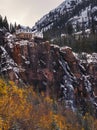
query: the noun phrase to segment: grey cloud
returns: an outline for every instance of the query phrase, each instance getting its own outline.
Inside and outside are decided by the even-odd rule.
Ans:
[[[21,24],[26,25],[32,26],[35,22],[45,14],[51,10],[52,9],[59,5],[62,1],[63,3],[63,0],[0,0],[0,12],[2,16],[7,15],[8,19],[13,22],[15,22],[16,20],[16,22]]]

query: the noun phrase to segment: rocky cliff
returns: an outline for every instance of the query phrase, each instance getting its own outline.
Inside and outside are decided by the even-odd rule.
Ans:
[[[97,99],[97,57],[96,59],[97,54],[95,52],[91,55],[84,53],[79,55],[74,53],[71,48],[65,46],[60,48],[59,46],[54,45],[50,45],[49,42],[46,42],[38,44],[32,41],[23,40],[19,40],[15,38],[16,37],[8,33],[7,32],[3,38],[2,34],[3,44],[0,44],[0,75],[10,79],[14,81],[18,84],[23,87],[24,85],[29,84],[34,86],[34,90],[35,89],[40,91],[38,92],[45,91],[46,95],[50,95],[53,96],[53,95],[57,98],[59,102],[64,101],[65,101],[66,107],[71,108],[74,112],[78,107],[83,113],[88,111],[89,104],[91,104],[91,108],[95,108],[95,112],[96,114],[97,103],[96,105]]]

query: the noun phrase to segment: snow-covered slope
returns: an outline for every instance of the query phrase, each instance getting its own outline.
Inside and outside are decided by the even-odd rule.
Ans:
[[[59,29],[60,27],[61,31],[65,32],[65,27],[67,23],[72,23],[73,26],[76,32],[76,26],[78,23],[81,27],[84,22],[86,29],[90,27],[90,25],[92,18],[90,17],[93,17],[96,22],[97,20],[97,2],[94,0],[90,1],[92,0],[66,0],[56,8],[52,10],[47,14],[44,16],[37,22],[36,23],[34,27],[31,28],[36,29],[39,31],[43,31],[45,32],[49,29],[55,29],[53,28]],[[63,28],[64,30],[64,31],[62,30]]]

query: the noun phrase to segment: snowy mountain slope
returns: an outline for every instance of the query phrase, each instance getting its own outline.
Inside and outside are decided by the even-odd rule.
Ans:
[[[37,22],[36,23],[34,27],[38,28],[38,27],[41,23],[43,27],[44,24],[44,27],[46,22],[50,24],[54,22],[53,21],[57,19],[59,15],[60,14],[58,13],[63,14],[68,10],[70,10],[71,6],[72,8],[71,3],[75,1],[71,0],[67,1],[69,0],[67,0],[65,1],[56,8],[55,9],[50,11],[49,13],[44,16]],[[77,2],[78,2],[78,1],[77,0]],[[74,8],[74,7],[73,6],[73,8]]]
[[[68,23],[72,23],[73,26],[76,32],[76,25],[79,24],[80,24],[80,27],[84,22],[86,29],[90,27],[90,25],[89,25],[92,19],[91,17],[93,17],[96,22],[97,20],[97,1],[93,0],[66,0],[56,8],[52,10],[47,14],[44,16],[37,22],[36,23],[34,27],[32,27],[32,30],[37,29],[38,31],[42,31],[45,32],[49,30],[54,30],[55,27],[57,29],[55,30],[61,29],[61,31],[65,33],[66,31],[65,27],[67,24]]]

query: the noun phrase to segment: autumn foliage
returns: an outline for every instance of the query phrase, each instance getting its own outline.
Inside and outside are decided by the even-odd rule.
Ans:
[[[1,79],[0,80],[0,130],[97,130],[97,120],[95,119],[87,113],[84,117],[79,114],[80,113],[75,113],[70,110],[66,110],[64,106],[64,103],[61,103],[61,104],[56,100],[46,96],[45,95],[44,93],[37,93],[33,91],[32,87],[20,88],[15,85],[15,83],[11,81],[7,82],[6,82]]]

